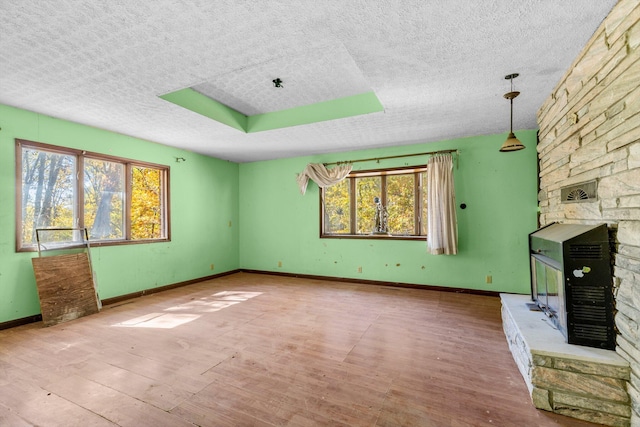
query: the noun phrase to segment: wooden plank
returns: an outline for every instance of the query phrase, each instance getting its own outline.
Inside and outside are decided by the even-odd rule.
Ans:
[[[99,312],[99,307],[91,270],[87,253],[77,253],[33,258],[32,262],[36,279],[43,321],[45,326],[50,326]]]

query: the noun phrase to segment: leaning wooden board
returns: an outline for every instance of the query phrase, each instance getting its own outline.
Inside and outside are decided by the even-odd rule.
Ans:
[[[98,313],[99,305],[88,257],[86,253],[80,253],[32,258],[44,326],[50,326],[91,314]]]

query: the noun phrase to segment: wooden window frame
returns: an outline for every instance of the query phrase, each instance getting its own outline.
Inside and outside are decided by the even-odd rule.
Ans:
[[[171,242],[170,199],[170,166],[142,161],[60,146],[20,139],[15,139],[15,175],[16,183],[15,187],[16,219],[15,238],[16,252],[32,252],[38,250],[37,245],[22,243],[22,188],[23,184],[22,169],[22,151],[24,147],[65,155],[76,156],[76,177],[74,183],[77,194],[76,200],[77,222],[73,227],[84,228],[84,193],[83,189],[84,177],[84,158],[107,161],[124,164],[125,172],[124,229],[124,235],[123,239],[97,240],[90,240],[91,247]],[[131,169],[136,166],[154,169],[161,171],[162,187],[161,197],[163,224],[163,237],[155,239],[131,239],[131,188],[132,184]]]
[[[359,239],[398,240],[426,240],[428,236],[420,234],[422,227],[421,227],[423,203],[421,192],[424,185],[421,175],[427,170],[427,165],[416,166],[367,170],[363,171],[353,171],[344,179],[348,179],[350,188],[349,194],[350,202],[349,206],[350,210],[350,229],[351,233],[339,233],[333,234],[325,233],[325,221],[323,197],[324,197],[324,189],[320,188],[320,201],[319,205],[320,209],[320,220],[319,237],[330,239]],[[415,178],[414,181],[414,235],[390,235],[368,234],[356,234],[357,227],[356,208],[356,178],[370,176],[381,176],[381,203],[386,206],[387,197],[386,184],[386,177],[390,175],[402,175],[404,174],[413,174]]]

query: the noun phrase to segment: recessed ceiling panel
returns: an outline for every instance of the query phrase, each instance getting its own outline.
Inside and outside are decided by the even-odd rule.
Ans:
[[[340,43],[332,46],[314,49],[302,54],[283,57],[235,70],[190,87],[162,95],[161,98],[217,121],[247,133],[264,131],[337,119],[382,111],[383,107],[375,94],[371,89],[349,53]]]
[[[368,92],[372,90],[354,60],[344,46],[339,43],[295,55],[280,57],[263,63],[252,65],[210,78],[205,82],[195,85],[193,89],[247,116],[275,112],[347,97]],[[282,88],[275,87],[273,80],[279,78],[282,82]]]

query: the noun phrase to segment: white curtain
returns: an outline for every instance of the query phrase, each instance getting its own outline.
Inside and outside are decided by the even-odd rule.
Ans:
[[[427,247],[428,253],[437,255],[444,254],[456,254],[458,249],[454,183],[453,178],[453,162],[451,154],[433,155],[427,164],[427,214],[428,218],[427,237]]]
[[[339,165],[331,169],[327,169],[324,164],[318,163],[314,164],[310,163],[305,168],[302,173],[297,175],[297,180],[301,194],[305,194],[309,179],[312,179],[319,187],[324,188],[338,183],[345,179],[352,169],[352,164],[347,164]]]

